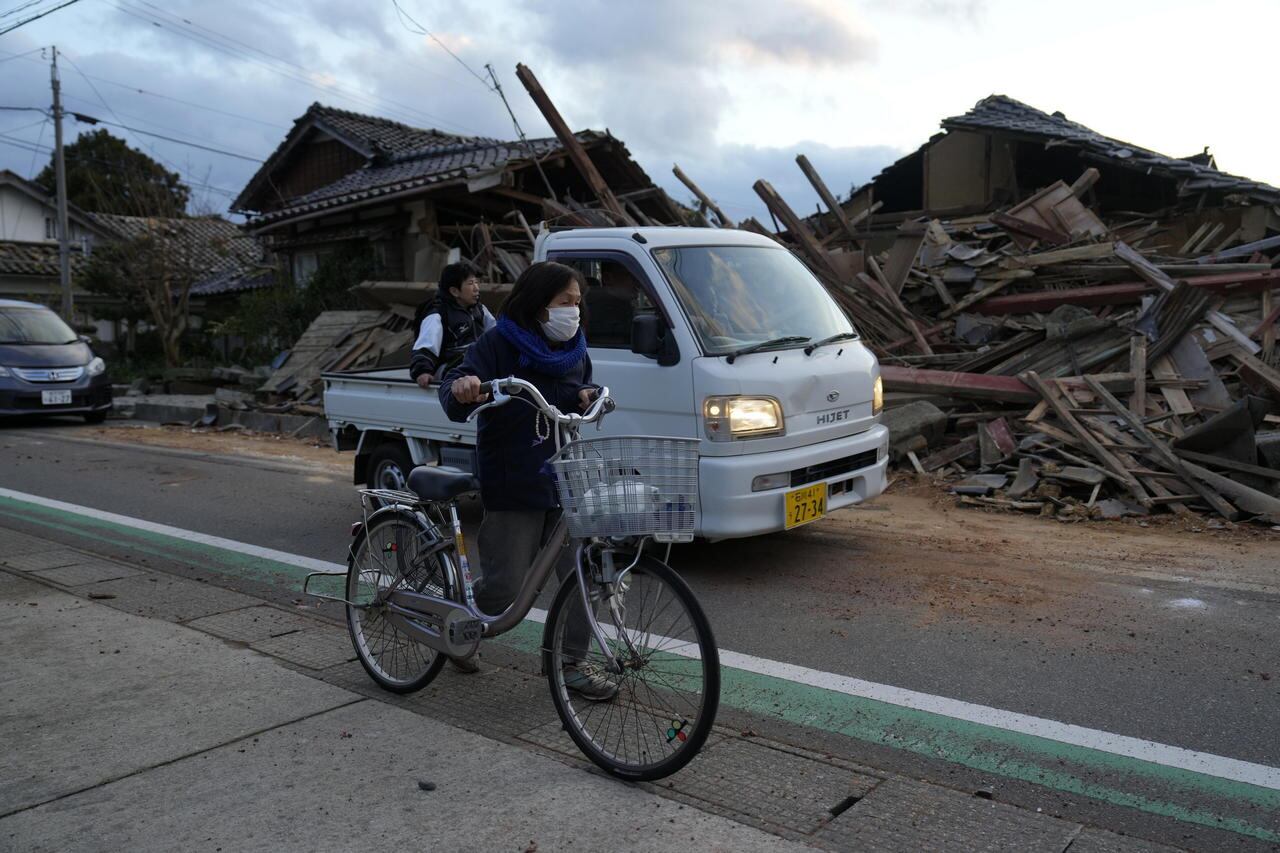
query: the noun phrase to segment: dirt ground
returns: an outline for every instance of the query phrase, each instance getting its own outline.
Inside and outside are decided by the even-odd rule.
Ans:
[[[1188,521],[1166,514],[1143,519],[1065,522],[1001,510],[962,507],[940,486],[912,475],[897,475],[886,493],[866,506],[841,512],[792,534],[810,543],[875,554],[878,561],[898,562],[921,584],[916,593],[940,606],[950,601],[963,608],[1008,606],[999,596],[1015,588],[1022,606],[1035,589],[1052,587],[1060,595],[1065,584],[1102,580],[1107,573],[1162,579],[1189,579],[1224,588],[1280,590],[1280,530],[1252,524],[1232,524],[1204,516]],[[314,465],[346,476],[353,461],[350,453],[336,453],[328,443],[279,435],[119,422],[92,429],[94,437],[105,440]],[[1021,577],[1011,586],[991,581],[996,564]],[[740,543],[724,543],[716,549],[736,550]]]
[[[351,471],[352,455],[336,453],[329,443],[317,439],[292,437],[273,433],[259,433],[242,430],[219,432],[214,429],[195,429],[183,426],[162,426],[131,421],[122,421],[80,431],[79,435],[90,435],[99,440],[174,448],[207,453],[227,454],[320,466],[347,474]]]

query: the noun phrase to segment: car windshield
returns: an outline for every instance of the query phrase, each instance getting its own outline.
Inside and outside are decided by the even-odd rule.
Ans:
[[[77,339],[76,335],[57,314],[50,310],[41,308],[0,307],[0,344],[63,344],[74,343]]]
[[[710,355],[728,355],[745,347],[777,341],[776,347],[797,347],[854,330],[850,322],[817,279],[787,249],[758,246],[692,246],[654,249],[653,255],[669,281],[700,339],[704,352]]]

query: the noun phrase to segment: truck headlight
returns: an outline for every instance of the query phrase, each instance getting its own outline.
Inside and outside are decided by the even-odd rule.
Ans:
[[[767,397],[737,397],[717,396],[707,398],[704,403],[704,421],[707,438],[718,441],[724,441],[780,435],[784,433],[784,425],[780,403],[776,399]]]
[[[873,389],[872,410],[873,416],[880,414],[883,408],[883,382],[882,377],[878,375],[874,382]]]
[[[89,377],[97,376],[105,372],[106,368],[105,363],[101,357],[95,357],[86,365],[86,372]]]

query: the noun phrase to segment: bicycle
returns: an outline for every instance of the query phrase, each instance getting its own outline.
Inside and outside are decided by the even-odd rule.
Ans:
[[[637,781],[656,780],[679,770],[699,752],[712,728],[719,704],[720,676],[718,652],[708,619],[688,585],[663,561],[644,553],[648,542],[670,543],[692,540],[697,506],[697,440],[639,436],[580,438],[582,426],[599,423],[615,406],[605,387],[584,414],[561,414],[531,383],[512,377],[486,383],[489,400],[468,414],[472,420],[486,409],[519,401],[538,409],[539,430],[553,426],[557,450],[550,462],[563,512],[530,568],[514,601],[499,615],[484,614],[476,606],[457,501],[479,490],[474,476],[454,469],[420,466],[408,476],[408,490],[362,489],[363,520],[353,525],[354,539],[349,551],[345,598],[311,592],[305,579],[304,593],[345,603],[348,628],[358,659],[373,681],[390,692],[407,693],[422,689],[436,677],[448,657],[466,658],[483,642],[513,629],[528,615],[562,552],[572,546],[574,563],[553,598],[542,635],[541,663],[557,713],[570,738],[591,761],[614,776]],[[569,664],[597,666],[618,688],[611,700],[588,700],[566,685],[564,667]]]

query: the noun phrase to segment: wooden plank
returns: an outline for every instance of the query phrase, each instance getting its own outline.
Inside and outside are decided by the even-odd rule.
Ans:
[[[1255,339],[1259,339],[1262,346],[1261,353],[1263,361],[1269,361],[1275,348],[1277,336],[1276,331],[1276,324],[1280,316],[1280,304],[1273,305],[1274,298],[1271,290],[1265,290],[1261,298],[1261,312],[1264,318],[1252,334]]]
[[[1136,303],[1157,288],[1148,282],[1123,282],[1057,290],[1049,290],[1003,296],[985,301],[977,312],[990,315],[1047,312],[1061,305],[1072,304],[1087,307]],[[1280,270],[1262,270],[1192,277],[1184,280],[1193,287],[1204,288],[1233,295],[1266,291],[1280,286]]]
[[[890,248],[888,260],[884,269],[885,276],[892,289],[900,294],[917,257],[925,236],[925,230],[917,223],[912,223],[911,228],[905,225],[900,228],[894,242]]]
[[[1140,504],[1149,508],[1151,499],[1144,487],[1129,472],[1116,456],[1103,446],[1087,427],[1080,423],[1070,411],[1070,405],[1061,398],[1062,390],[1055,383],[1045,382],[1035,371],[1027,371],[1018,377],[1028,386],[1034,388],[1053,410],[1059,421],[1083,443],[1097,459],[1115,474]]]
[[[1002,212],[994,212],[990,218],[992,222],[1010,232],[1033,238],[1054,245],[1062,245],[1070,242],[1070,236],[1052,228],[1033,223],[1027,222]]]
[[[516,69],[516,74],[564,147],[570,159],[603,206],[625,224],[635,224],[606,183],[580,142],[573,133],[530,69],[519,62]]]
[[[760,179],[753,184],[753,188],[773,215],[779,219],[786,228],[791,237],[820,272],[835,277],[836,272],[828,257],[827,251],[822,247],[806,223],[796,214],[767,181]]]
[[[1174,447],[1173,452],[1181,458],[1204,465],[1252,475],[1273,480],[1280,480],[1280,470],[1240,462],[1216,456],[1181,449]]]
[[[1130,410],[1140,417],[1145,417],[1146,413],[1147,340],[1145,335],[1137,334],[1130,338],[1130,372],[1134,378],[1134,389],[1130,399]]]
[[[968,294],[953,305],[943,310],[938,317],[946,319],[969,308],[969,307],[979,303],[1003,289],[1013,282],[1016,278],[1002,278],[985,287],[978,291]]]
[[[818,195],[835,218],[845,233],[853,240],[860,242],[857,234],[845,211],[837,199],[827,186],[805,155],[799,154],[796,158],[796,162]]]
[[[1031,269],[1039,267],[1085,260],[1094,260],[1111,257],[1115,254],[1111,243],[1092,243],[1011,257],[1001,262],[1002,267],[1008,269]]]
[[[1237,509],[1194,475],[1180,459],[1143,424],[1141,419],[1128,410],[1104,387],[1091,376],[1084,376],[1085,380],[1098,399],[1126,424],[1135,437],[1142,441],[1163,464],[1182,479],[1218,513],[1228,520],[1234,520],[1237,516]]]
[[[721,227],[734,228],[734,224],[714,201],[702,191],[700,187],[682,171],[678,165],[673,164],[673,174],[679,180],[692,192],[699,201],[715,213],[721,224]]]
[[[882,365],[881,373],[886,391],[892,391],[933,393],[967,399],[989,400],[1033,404],[1038,398],[1036,392],[1016,377],[966,373],[902,367],[894,365]]]
[[[1187,394],[1179,384],[1182,379],[1171,359],[1166,355],[1151,363],[1150,371],[1155,380],[1165,401],[1176,415],[1194,415],[1197,411]]]
[[[1082,198],[1085,192],[1087,192],[1100,177],[1100,171],[1093,167],[1088,167],[1081,175],[1070,187],[1071,194],[1078,198]]]

